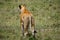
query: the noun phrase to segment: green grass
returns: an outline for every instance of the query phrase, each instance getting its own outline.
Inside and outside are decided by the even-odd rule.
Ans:
[[[33,14],[35,18],[35,24],[37,32],[36,37],[35,39],[33,37],[29,37],[25,39],[22,40],[59,40],[60,40],[60,0],[23,0],[25,1],[21,0],[0,0],[0,40],[21,40],[21,31],[20,24],[20,20],[19,16],[20,12],[18,8],[19,4],[26,4],[28,10],[31,11],[32,15]]]

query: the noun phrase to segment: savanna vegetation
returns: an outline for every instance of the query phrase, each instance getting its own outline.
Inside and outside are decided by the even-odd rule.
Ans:
[[[60,0],[0,0],[0,40],[21,40],[21,33],[20,24],[20,20],[19,16],[20,12],[19,7],[18,9],[19,4],[25,4],[26,5],[28,10],[31,11],[32,15],[33,14],[35,18],[35,26],[37,31],[36,35],[36,39],[34,39],[31,37],[24,39],[25,40],[60,40]]]

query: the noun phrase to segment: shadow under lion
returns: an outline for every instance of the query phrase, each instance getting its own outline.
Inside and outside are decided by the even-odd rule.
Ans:
[[[38,40],[36,37],[36,35],[34,36],[31,35],[33,34],[28,34],[25,38],[22,36],[21,35],[20,40]]]

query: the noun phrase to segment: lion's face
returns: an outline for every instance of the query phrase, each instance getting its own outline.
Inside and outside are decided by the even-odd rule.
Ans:
[[[24,12],[25,8],[26,9],[25,5],[19,5],[20,11],[23,12]]]
[[[25,8],[25,5],[19,5],[20,10],[21,9]]]

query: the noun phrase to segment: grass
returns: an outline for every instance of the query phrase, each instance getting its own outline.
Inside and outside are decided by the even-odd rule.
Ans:
[[[35,24],[37,32],[36,37],[35,39],[33,37],[29,37],[25,39],[22,40],[59,40],[60,40],[60,0],[23,0],[25,1],[21,0],[0,0],[0,40],[21,40],[21,35],[20,22],[19,13],[20,15],[20,10],[18,9],[18,5],[21,4],[26,4],[28,10],[31,11],[32,14],[34,15],[36,23],[35,21]]]

